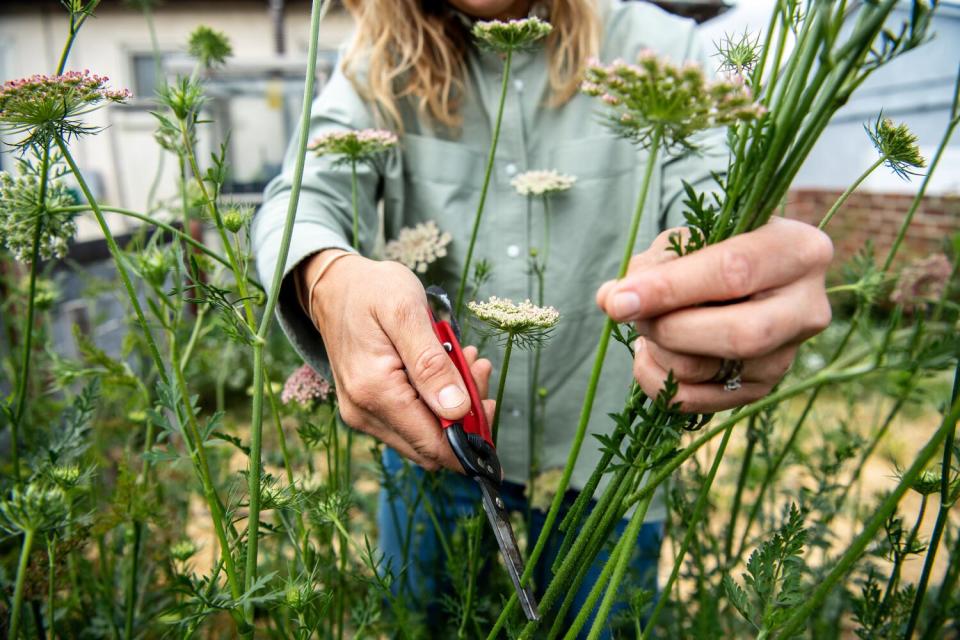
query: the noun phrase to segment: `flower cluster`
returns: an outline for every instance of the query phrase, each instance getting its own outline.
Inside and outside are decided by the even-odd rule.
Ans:
[[[315,401],[324,402],[330,395],[333,389],[327,380],[308,365],[304,364],[292,373],[285,381],[281,395],[281,401],[285,404],[295,402],[305,407],[311,406]]]
[[[552,306],[540,307],[527,300],[516,305],[512,300],[492,296],[485,302],[470,301],[467,306],[474,316],[498,333],[507,335],[517,340],[519,345],[525,342],[534,343],[542,341],[557,324],[561,314]]]
[[[41,180],[38,168],[23,160],[18,166],[19,175],[14,176],[7,172],[0,172],[0,244],[4,245],[19,262],[27,263],[32,260],[34,233],[40,233],[39,257],[45,260],[64,257],[69,242],[76,233],[75,212],[60,212],[55,210],[75,204],[74,198],[62,184],[56,181],[48,182],[44,204],[39,203]]]
[[[916,175],[915,169],[923,168],[926,164],[917,144],[917,136],[912,133],[905,124],[895,124],[891,120],[880,115],[872,127],[868,124],[863,126],[877,150],[883,158],[886,165],[899,176],[904,179],[909,179],[909,175]]]
[[[640,53],[637,65],[618,60],[606,66],[594,60],[588,66],[582,92],[600,99],[611,108],[610,124],[622,135],[643,146],[650,145],[655,132],[659,132],[666,146],[679,145],[691,147],[690,137],[698,131],[757,118],[764,112],[763,107],[753,101],[752,93],[741,81],[731,80],[708,81],[701,66],[691,63],[679,67],[660,59],[650,51]]]
[[[948,284],[952,271],[952,265],[944,254],[940,253],[917,260],[908,265],[902,270],[898,282],[889,296],[892,303],[902,305],[905,311],[912,312],[923,308],[929,301],[939,299]]]
[[[547,36],[552,30],[552,26],[548,23],[535,17],[505,21],[495,20],[476,22],[472,29],[472,34],[482,46],[500,53],[506,53],[528,48],[538,41]]]
[[[338,155],[343,156],[343,161],[353,163],[372,160],[376,154],[383,152],[396,146],[398,142],[397,136],[391,131],[372,129],[362,130],[331,131],[324,134],[312,141],[309,148],[319,156],[326,155]]]
[[[574,185],[577,177],[558,173],[556,170],[531,170],[518,175],[510,182],[519,195],[531,195],[536,196],[566,191]]]
[[[384,254],[387,259],[397,261],[418,273],[425,273],[430,264],[447,255],[447,246],[451,241],[451,235],[446,232],[441,232],[433,220],[418,224],[412,228],[404,228],[400,230],[398,238],[388,242],[384,249]]]
[[[76,119],[106,103],[122,103],[131,97],[131,93],[126,89],[116,90],[107,88],[108,78],[85,71],[72,71],[53,76],[37,75],[7,82],[0,87],[0,131],[13,135],[27,134],[25,138],[15,144],[22,148],[33,145],[46,146],[57,137],[65,140],[71,137],[96,132],[96,129],[84,125]]]

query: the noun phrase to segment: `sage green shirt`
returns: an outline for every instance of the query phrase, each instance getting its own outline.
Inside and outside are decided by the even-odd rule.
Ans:
[[[517,174],[532,169],[554,169],[577,177],[573,189],[550,198],[550,248],[545,302],[560,310],[561,321],[543,351],[540,384],[548,390],[545,429],[538,446],[540,469],[561,468],[567,459],[604,318],[594,301],[598,285],[616,275],[647,159],[646,152],[613,135],[602,122],[602,103],[580,94],[558,108],[546,106],[549,90],[545,49],[514,54],[494,168],[474,259],[488,259],[493,265],[492,276],[480,293],[519,300],[535,296],[528,264],[529,247],[541,245],[544,211],[541,199],[519,196],[509,182]],[[384,237],[395,238],[401,228],[432,220],[453,237],[446,256],[432,267],[425,279],[455,293],[479,196],[502,82],[502,61],[496,54],[471,49],[467,57],[468,74],[461,132],[437,131],[412,103],[402,105],[405,129],[398,147],[375,166],[362,168],[359,177],[361,251],[373,257],[380,226],[378,203],[382,202]],[[305,257],[327,248],[350,249],[352,232],[350,170],[332,167],[333,158],[309,155],[279,306],[279,322],[302,357],[318,371],[329,372],[322,340],[299,306],[289,274]],[[710,67],[692,22],[674,17],[645,2],[607,2],[602,9],[603,28],[600,60],[634,59],[642,49],[651,49],[677,63],[693,60]],[[635,250],[642,251],[661,230],[681,224],[682,180],[709,189],[712,173],[727,167],[720,134],[707,137],[699,153],[661,155],[657,160]],[[515,352],[510,367],[497,449],[508,480],[524,483],[528,472],[528,395],[531,359]],[[272,282],[288,202],[294,158],[291,148],[282,173],[269,184],[253,227],[253,242],[261,282]],[[313,104],[311,138],[329,130],[376,128],[373,112],[338,69]],[[624,346],[611,344],[590,423],[590,433],[607,433],[613,426],[607,414],[621,410],[631,379],[632,363]],[[596,439],[587,437],[573,476],[573,488],[583,487],[600,455]],[[500,349],[492,344],[483,355],[494,361],[494,381],[499,374]],[[647,520],[663,518],[662,503],[652,505]]]

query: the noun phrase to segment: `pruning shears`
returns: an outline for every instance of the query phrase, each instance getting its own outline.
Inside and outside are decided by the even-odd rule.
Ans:
[[[430,315],[435,333],[463,379],[471,402],[471,409],[467,415],[456,421],[439,418],[452,449],[468,476],[477,482],[481,490],[483,508],[492,527],[509,575],[514,585],[522,609],[528,620],[535,621],[540,618],[536,599],[530,588],[521,585],[523,562],[500,490],[503,474],[479,394],[460,344],[461,333],[448,296],[442,288],[433,285],[426,290],[429,298],[435,302],[437,310],[430,309]],[[443,312],[446,318],[438,318],[437,311]]]

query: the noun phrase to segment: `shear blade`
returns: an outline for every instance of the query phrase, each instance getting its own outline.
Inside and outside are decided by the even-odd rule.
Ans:
[[[491,524],[509,575],[514,585],[522,610],[529,621],[539,621],[540,616],[536,599],[530,588],[521,586],[521,578],[523,571],[523,561],[512,528],[508,519],[508,515],[498,491],[491,481],[481,477],[475,477],[481,489],[483,507]]]

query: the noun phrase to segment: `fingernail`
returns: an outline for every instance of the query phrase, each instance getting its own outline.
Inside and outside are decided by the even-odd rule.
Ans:
[[[641,302],[639,297],[636,293],[630,292],[622,292],[616,294],[612,300],[612,307],[615,315],[621,318],[628,318],[636,315],[640,312],[641,306]]]
[[[440,406],[446,409],[452,409],[462,405],[466,397],[465,393],[456,385],[448,385],[439,392],[438,399]]]

